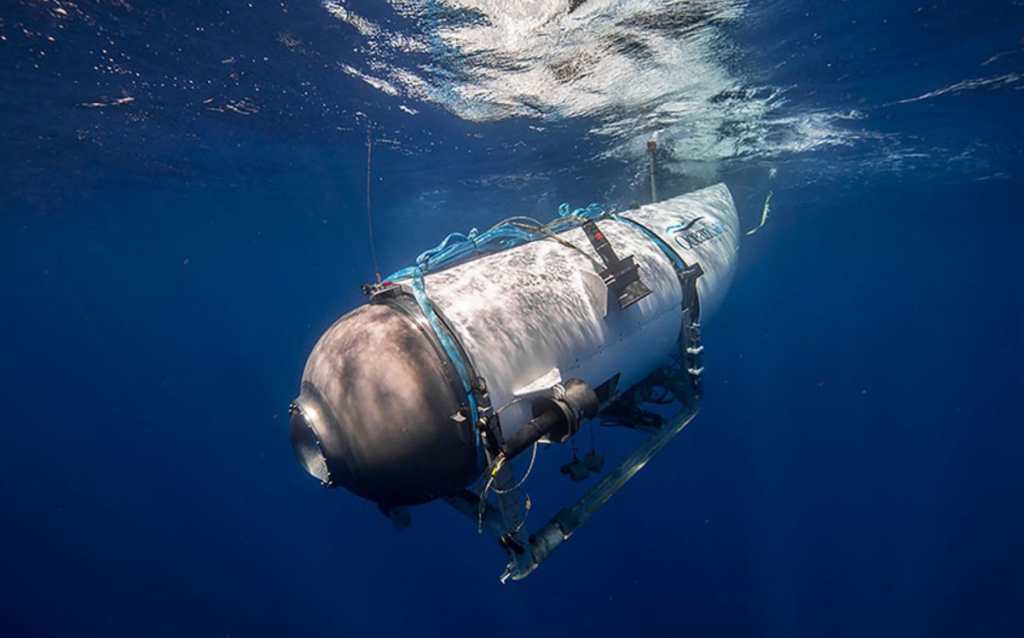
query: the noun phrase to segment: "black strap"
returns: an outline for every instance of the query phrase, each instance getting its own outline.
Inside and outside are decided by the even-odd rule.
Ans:
[[[696,284],[698,279],[704,272],[698,262],[692,266],[688,266],[679,273],[683,291],[682,305],[688,316],[689,320],[684,327],[680,345],[694,398],[700,399],[702,395],[703,363],[703,349],[700,319],[700,307]]]
[[[492,404],[486,380],[480,375],[474,362],[445,314],[438,306],[434,305],[433,309],[439,321],[440,325],[457,349],[459,355],[467,367],[471,380],[471,388],[477,404],[478,422],[471,425],[478,432],[489,460],[498,454],[503,443],[499,417]],[[370,287],[370,303],[389,305],[422,322],[425,333],[429,335],[441,360],[446,375],[459,396],[463,396],[462,385],[452,363],[426,319],[412,291],[404,284],[387,284]],[[464,402],[462,409],[451,417],[460,424],[469,418],[470,411]]]
[[[652,240],[655,244],[670,260],[680,282],[682,295],[681,306],[684,313],[684,324],[680,332],[679,343],[680,352],[689,380],[690,391],[694,398],[699,399],[702,394],[703,350],[700,321],[700,306],[697,288],[697,280],[704,272],[699,263],[689,265],[677,251],[646,226],[628,217],[619,217],[618,219],[636,227]]]
[[[607,268],[611,268],[620,261],[604,234],[600,230],[597,225],[593,220],[588,220],[583,223],[582,227],[589,241]]]
[[[632,255],[623,259],[619,258],[604,234],[593,220],[588,220],[583,223],[582,227],[591,245],[598,254],[605,266],[604,270],[599,274],[604,281],[609,291],[614,294],[621,310],[630,306],[652,293],[650,289],[639,279],[638,268]]]

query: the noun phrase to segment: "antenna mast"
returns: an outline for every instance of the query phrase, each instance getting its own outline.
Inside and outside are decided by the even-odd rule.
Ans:
[[[656,166],[655,157],[657,149],[657,141],[653,138],[647,142],[647,151],[649,158],[650,190],[651,194],[651,202],[654,203],[658,201],[656,183]]]
[[[373,147],[372,138],[372,129],[369,125],[367,128],[367,157],[366,204],[369,246],[376,284],[380,284],[382,280],[379,267],[376,253],[372,214],[371,186],[372,182],[372,151]]]

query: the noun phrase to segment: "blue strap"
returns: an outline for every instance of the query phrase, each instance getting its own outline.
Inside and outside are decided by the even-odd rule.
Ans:
[[[448,357],[454,366],[459,377],[469,408],[472,429],[475,433],[475,444],[479,456],[480,444],[480,435],[477,426],[479,418],[477,403],[468,366],[462,357],[460,349],[442,324],[426,292],[422,271],[418,266],[412,279],[412,288],[416,300]]]
[[[514,224],[512,220],[495,226],[483,233],[474,228],[468,234],[451,233],[437,246],[422,253],[417,257],[416,264],[392,273],[387,279],[391,281],[410,279],[415,299],[458,375],[466,398],[478,456],[481,448],[480,432],[477,427],[479,416],[477,400],[473,387],[475,380],[471,378],[470,367],[463,357],[460,349],[440,320],[425,289],[424,274],[446,267],[485,251],[504,250],[521,244],[548,237],[544,232],[535,232]],[[548,231],[556,233],[578,224],[580,219],[590,219],[604,214],[601,207],[595,203],[572,211],[567,203],[559,207],[558,218],[547,227]]]
[[[688,266],[675,250],[650,229],[643,225],[629,218],[622,216],[612,215],[613,219],[626,223],[642,231],[672,262],[679,273],[687,270]]]
[[[699,351],[691,352],[688,348],[693,344],[700,347],[700,336],[699,323],[696,323],[699,309],[696,286],[696,280],[703,272],[698,263],[691,269],[674,249],[647,227],[631,219],[612,215],[615,220],[624,222],[640,230],[671,260],[674,265],[680,282],[684,307],[690,310],[690,325],[684,325],[680,338],[687,340],[685,345],[687,349],[683,350],[683,355],[687,360],[687,366],[697,397],[701,392],[699,372],[703,369],[700,365]],[[690,360],[697,362],[690,366]],[[694,375],[694,368],[699,368]]]
[[[391,281],[414,278],[418,269],[423,274],[445,268],[481,253],[508,249],[529,242],[546,238],[547,234],[526,229],[512,220],[495,226],[481,234],[475,228],[470,230],[468,234],[458,233],[451,233],[437,246],[422,253],[417,257],[416,265],[402,269],[391,274],[387,279]],[[557,233],[577,225],[580,219],[591,219],[602,215],[603,211],[598,204],[591,204],[585,208],[570,209],[569,205],[563,203],[559,208],[558,217],[546,227],[549,233]]]

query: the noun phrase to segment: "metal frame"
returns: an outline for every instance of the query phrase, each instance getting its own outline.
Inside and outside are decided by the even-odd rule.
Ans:
[[[482,502],[480,496],[468,490],[446,499],[451,506],[476,522],[480,528],[495,537],[508,554],[509,560],[499,579],[502,583],[526,578],[595,513],[616,494],[653,458],[693,421],[699,410],[699,384],[663,373],[657,377],[657,383],[666,387],[683,406],[682,410],[656,430],[615,468],[609,471],[574,504],[557,512],[549,522],[534,532],[526,535],[520,510],[512,500],[516,493],[498,495],[498,503]],[[500,476],[501,483],[506,484],[512,480],[506,465],[501,471],[509,476]],[[689,309],[683,314],[687,325],[691,325]]]
[[[610,471],[572,506],[561,510],[543,527],[529,535],[528,539],[517,546],[509,546],[509,531],[499,507],[486,502],[483,518],[483,527],[505,547],[509,554],[509,562],[499,579],[503,584],[510,580],[521,580],[529,575],[613,496],[676,436],[692,422],[699,411],[695,408],[684,408],[684,410],[666,423],[646,440],[614,469]],[[462,494],[446,499],[450,505],[473,520],[477,520],[480,504],[477,494],[465,490]],[[515,536],[520,536],[522,531],[516,530]]]

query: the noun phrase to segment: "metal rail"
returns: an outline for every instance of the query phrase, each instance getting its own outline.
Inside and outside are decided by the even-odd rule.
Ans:
[[[517,580],[525,578],[565,541],[613,496],[677,435],[693,420],[697,413],[696,409],[685,408],[682,412],[644,442],[617,467],[591,488],[571,507],[560,510],[544,527],[530,537],[528,549],[532,560],[511,562],[500,579],[503,583],[510,579]]]

